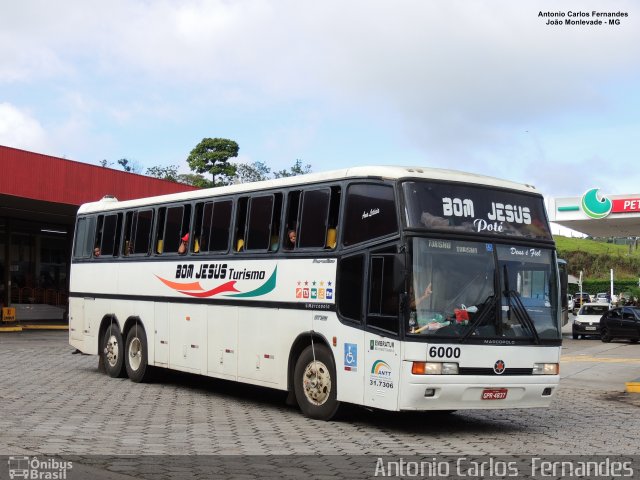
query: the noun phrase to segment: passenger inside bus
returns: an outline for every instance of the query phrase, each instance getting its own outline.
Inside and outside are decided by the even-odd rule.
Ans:
[[[449,321],[440,314],[436,314],[426,323],[419,322],[417,317],[422,317],[422,315],[418,315],[417,310],[420,309],[429,310],[429,308],[422,305],[432,296],[433,291],[432,286],[432,282],[429,282],[422,295],[416,297],[413,285],[411,285],[409,295],[410,301],[411,317],[410,321],[411,327],[411,333],[424,333],[438,329],[449,324]]]
[[[296,234],[295,230],[292,229],[288,231],[288,242],[289,240],[288,248],[291,249],[295,248],[296,242]]]
[[[410,305],[412,310],[414,310],[422,303],[430,297],[432,293],[432,283],[430,282],[425,289],[423,294],[419,297],[415,297],[415,294],[413,290],[413,286],[411,286],[411,301]]]
[[[190,233],[186,233],[181,239],[181,242],[178,249],[178,254],[182,255],[186,254],[188,248],[189,234]]]
[[[93,253],[94,257],[100,257],[101,251],[99,246],[96,246],[94,249]]]
[[[337,231],[336,228],[330,228],[327,230],[326,247],[326,248],[330,249],[334,249],[336,246],[337,235]]]

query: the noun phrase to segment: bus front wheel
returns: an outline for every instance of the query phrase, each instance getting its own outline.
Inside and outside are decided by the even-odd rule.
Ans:
[[[142,326],[137,324],[132,327],[127,335],[127,339],[125,345],[125,362],[127,374],[131,380],[137,383],[143,382],[148,369],[148,365],[146,332]]]
[[[297,403],[304,414],[309,417],[320,420],[330,420],[337,412],[339,405],[337,398],[336,371],[333,357],[329,349],[325,345],[319,344],[314,347],[310,345],[303,350],[296,363],[294,374],[294,386]]]
[[[124,343],[118,325],[110,325],[104,333],[100,353],[102,357],[102,362],[106,372],[110,377],[115,378],[122,377],[124,373]]]

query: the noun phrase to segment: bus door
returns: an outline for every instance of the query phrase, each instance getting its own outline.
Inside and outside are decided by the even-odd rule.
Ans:
[[[370,255],[368,274],[368,296],[366,316],[366,325],[364,357],[365,405],[378,408],[396,410],[398,405],[398,395],[401,361],[399,335],[399,288],[394,285],[394,265],[395,255],[388,254]]]

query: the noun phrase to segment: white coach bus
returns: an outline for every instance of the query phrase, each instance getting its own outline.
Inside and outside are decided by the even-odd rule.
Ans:
[[[108,374],[142,382],[154,366],[285,390],[307,416],[330,420],[342,402],[389,410],[442,410],[541,407],[549,405],[558,387],[561,340],[561,306],[555,249],[541,195],[531,186],[459,172],[415,167],[358,167],[338,171],[120,202],[112,198],[80,206],[72,255],[70,290],[70,344],[86,354],[99,354]]]

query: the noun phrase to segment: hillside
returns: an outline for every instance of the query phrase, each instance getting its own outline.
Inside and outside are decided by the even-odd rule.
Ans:
[[[585,278],[598,279],[608,279],[610,275],[610,269],[614,269],[615,278],[621,280],[625,279],[636,280],[640,277],[640,250],[636,248],[631,248],[627,245],[619,245],[588,239],[572,238],[561,236],[554,236],[559,257],[567,261],[570,274],[578,276],[581,269]]]

